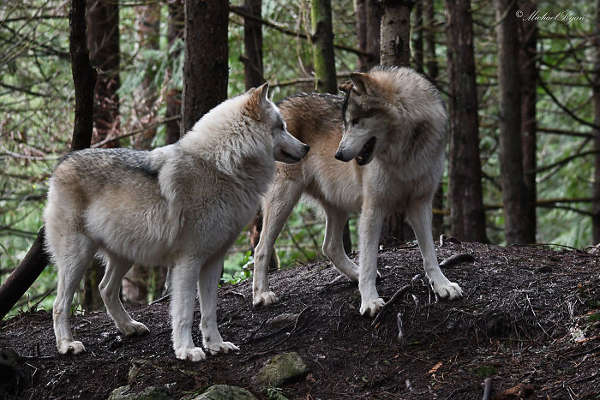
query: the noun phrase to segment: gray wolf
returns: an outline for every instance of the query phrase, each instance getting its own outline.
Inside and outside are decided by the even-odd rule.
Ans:
[[[432,212],[432,200],[443,172],[447,116],[438,92],[430,82],[411,69],[375,67],[368,73],[353,73],[345,97],[314,94],[293,96],[281,102],[279,106],[290,131],[295,137],[311,146],[311,153],[301,162],[294,165],[278,165],[275,179],[263,202],[263,228],[255,253],[253,305],[267,305],[278,301],[277,296],[269,289],[266,271],[273,249],[274,243],[293,207],[303,193],[317,201],[326,213],[326,230],[322,250],[340,272],[358,284],[361,297],[360,314],[374,316],[384,304],[376,289],[378,245],[384,217],[394,212],[403,211],[415,234],[422,254],[425,272],[434,292],[441,298],[457,299],[463,295],[458,284],[449,281],[440,270],[436,257],[431,228]],[[359,228],[359,268],[348,258],[343,249],[342,234],[349,213],[360,211]]]
[[[47,206],[44,213],[47,236],[47,247],[58,269],[57,295],[53,309],[54,330],[59,353],[78,353],[85,350],[82,342],[73,340],[69,320],[70,308],[73,296],[86,269],[97,253],[106,262],[106,271],[99,287],[106,309],[119,331],[126,335],[143,334],[149,332],[146,326],[130,317],[118,297],[121,280],[133,262],[145,265],[172,265],[171,290],[172,341],[177,358],[197,361],[206,358],[203,349],[195,346],[191,334],[196,286],[200,302],[202,343],[211,354],[238,349],[233,343],[223,341],[217,327],[216,312],[216,293],[226,251],[258,209],[261,195],[266,191],[275,171],[275,160],[296,163],[309,151],[307,146],[289,134],[277,107],[267,98],[268,88],[266,84],[220,104],[199,120],[190,131],[175,144],[148,151],[138,151],[123,149],[89,149],[68,154],[56,168],[50,180]]]

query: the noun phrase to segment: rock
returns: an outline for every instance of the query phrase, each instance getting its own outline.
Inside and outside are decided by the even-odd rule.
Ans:
[[[240,387],[227,385],[213,385],[200,395],[192,398],[191,400],[258,400],[252,393],[245,389]]]
[[[108,399],[109,400],[170,400],[170,396],[165,388],[151,386],[146,388],[140,392],[136,393],[133,393],[130,385],[127,385],[114,389]]]
[[[141,359],[133,360],[133,361],[128,373],[128,384],[133,385],[137,382],[141,382],[147,377],[152,375],[152,372],[156,370],[157,368],[153,366],[152,362],[148,360]]]
[[[296,313],[284,313],[272,318],[267,320],[266,324],[275,328],[282,328],[289,325],[293,324],[300,315]]]
[[[265,386],[278,387],[287,382],[302,377],[308,372],[308,368],[297,352],[290,352],[277,355],[268,360],[265,364],[253,379],[259,385]]]

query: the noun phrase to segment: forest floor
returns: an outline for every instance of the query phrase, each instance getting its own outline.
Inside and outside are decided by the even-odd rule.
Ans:
[[[359,295],[357,286],[343,279],[332,282],[338,275],[329,262],[322,261],[270,274],[270,283],[282,302],[270,307],[252,308],[251,281],[223,286],[219,291],[219,327],[224,338],[240,345],[240,353],[209,356],[206,361],[195,363],[176,360],[171,346],[168,300],[147,306],[128,306],[134,318],[146,324],[152,333],[143,337],[122,338],[105,312],[74,316],[73,323],[76,338],[83,341],[87,350],[85,354],[60,356],[56,353],[50,312],[40,311],[24,313],[0,324],[0,349],[13,348],[20,356],[17,386],[14,379],[0,388],[20,399],[106,399],[114,388],[127,384],[129,368],[140,359],[149,360],[151,366],[134,385],[167,385],[174,399],[217,383],[226,383],[247,388],[260,398],[273,398],[273,390],[267,393],[253,383],[252,377],[270,357],[282,352],[297,351],[311,370],[303,379],[282,386],[278,392],[290,399],[482,399],[484,378],[491,377],[491,388],[496,399],[528,398],[543,399],[600,399],[600,255],[574,250],[556,251],[544,246],[504,247],[447,240],[437,251],[440,260],[456,254],[470,253],[475,260],[443,269],[447,276],[461,285],[465,294],[464,299],[452,302],[437,301],[422,278],[422,259],[417,247],[409,246],[381,251],[378,260],[381,277],[378,281],[379,294],[387,301],[401,288],[405,289],[386,308],[373,326],[373,319],[359,316]],[[284,313],[297,313],[297,317],[286,326],[277,328],[265,321]],[[194,341],[201,344],[198,326],[200,317],[196,309]],[[402,322],[403,340],[399,341],[398,317]]]

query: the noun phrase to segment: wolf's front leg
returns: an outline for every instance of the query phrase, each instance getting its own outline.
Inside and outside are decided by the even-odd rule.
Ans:
[[[172,272],[171,293],[172,340],[176,356],[178,359],[194,361],[199,361],[206,358],[204,351],[199,347],[195,347],[192,337],[192,332],[193,316],[195,301],[195,287],[198,280],[199,273],[202,263],[197,260],[187,260],[183,263],[177,263]]]
[[[218,330],[216,313],[217,303],[217,290],[218,284],[223,268],[223,256],[219,256],[218,258],[204,265],[200,271],[198,282],[198,293],[200,301],[201,313],[201,322],[200,327],[203,337],[203,344],[206,350],[213,354],[220,352],[238,351],[240,349],[231,342],[224,342]]]
[[[370,204],[365,204],[362,209],[359,222],[359,262],[360,266],[359,279],[359,289],[361,296],[361,304],[360,311],[361,315],[368,315],[372,317],[383,307],[384,303],[383,299],[379,297],[376,287],[377,269],[377,255],[379,246],[379,242],[384,216],[380,209]]]
[[[437,261],[432,234],[432,225],[431,227],[432,212],[431,201],[415,201],[407,208],[407,218],[412,227],[418,242],[423,259],[424,269],[433,290],[440,298],[446,298],[453,300],[462,297],[462,290],[458,284],[448,280],[441,270]]]

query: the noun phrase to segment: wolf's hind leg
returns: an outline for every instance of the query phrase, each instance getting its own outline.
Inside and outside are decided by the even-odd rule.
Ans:
[[[407,219],[411,226],[416,236],[423,259],[424,269],[433,290],[440,298],[446,298],[453,300],[462,297],[462,290],[458,284],[448,280],[441,270],[437,261],[432,234],[432,225],[431,227],[432,212],[431,201],[415,201],[407,208]]]
[[[322,249],[323,253],[327,256],[337,269],[351,280],[358,282],[359,276],[358,267],[349,258],[345,252],[343,245],[343,234],[344,226],[348,218],[347,213],[337,208],[330,205],[323,205],[326,215],[326,231]]]
[[[114,321],[117,328],[124,335],[129,336],[148,333],[149,331],[145,325],[132,319],[123,307],[119,294],[121,285],[122,278],[130,268],[131,264],[113,255],[106,254],[107,262],[105,273],[103,278],[99,285],[100,292],[108,313]]]
[[[65,354],[71,351],[75,354],[86,351],[82,342],[73,340],[70,321],[71,306],[74,294],[78,288],[85,271],[89,266],[97,248],[90,239],[82,234],[75,233],[67,235],[52,235],[52,237],[58,239],[59,243],[48,243],[55,260],[58,274],[57,293],[53,306],[53,323],[58,353]]]
[[[224,256],[219,255],[203,266],[199,273],[198,286],[198,296],[200,301],[201,317],[201,322],[200,327],[203,338],[203,344],[206,350],[213,354],[222,352],[236,351],[240,349],[232,343],[223,341],[222,337],[218,329],[216,312],[217,306],[217,292],[218,284],[223,268]]]
[[[268,264],[271,259],[274,249],[274,244],[285,223],[293,208],[298,201],[303,189],[302,182],[291,180],[280,179],[275,181],[266,195],[263,204],[263,221],[260,239],[255,251],[255,259],[253,283],[253,305],[269,305],[277,302],[278,300],[274,292],[269,291],[268,277],[267,272],[268,268]]]

